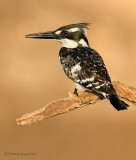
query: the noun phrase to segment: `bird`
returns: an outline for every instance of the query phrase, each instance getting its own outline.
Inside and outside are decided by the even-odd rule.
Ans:
[[[61,43],[62,47],[59,52],[59,57],[61,66],[67,77],[73,81],[75,85],[75,89],[74,93],[78,96],[78,92],[76,91],[84,90],[87,92],[92,93],[96,95],[101,99],[107,99],[112,104],[115,109],[119,111],[121,110],[125,110],[130,106],[120,99],[115,90],[112,84],[111,79],[109,75],[103,60],[99,53],[95,50],[91,48],[87,39],[87,32],[89,28],[89,23],[78,23],[76,24],[72,24],[64,26],[52,31],[35,33],[33,34],[29,34],[25,36],[26,38],[45,39],[53,39]]]

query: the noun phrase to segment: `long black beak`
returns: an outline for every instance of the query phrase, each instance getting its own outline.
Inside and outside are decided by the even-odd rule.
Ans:
[[[49,31],[50,32],[42,32],[31,34],[25,35],[25,38],[29,38],[42,39],[59,39],[59,36],[57,35],[53,32]]]

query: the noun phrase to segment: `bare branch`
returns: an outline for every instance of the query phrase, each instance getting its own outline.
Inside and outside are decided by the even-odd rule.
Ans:
[[[34,122],[43,121],[41,120],[46,119],[53,116],[70,111],[74,109],[78,108],[91,104],[92,104],[97,102],[101,100],[95,95],[90,93],[84,92],[79,92],[79,97],[76,96],[71,93],[67,93],[69,94],[68,98],[66,98],[60,99],[50,103],[43,107],[37,110],[30,113],[24,115],[19,118],[17,118],[16,123],[19,125],[26,125],[30,124]],[[136,89],[130,86],[122,84],[123,83],[117,82],[113,82],[113,85],[119,97],[129,101],[136,105]]]

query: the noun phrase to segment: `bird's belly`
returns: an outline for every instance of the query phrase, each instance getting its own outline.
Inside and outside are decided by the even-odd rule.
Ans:
[[[75,86],[76,89],[81,90],[85,89],[85,87],[83,87],[83,86],[79,84],[74,82]]]

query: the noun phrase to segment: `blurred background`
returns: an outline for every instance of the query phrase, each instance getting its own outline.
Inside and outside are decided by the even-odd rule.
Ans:
[[[86,0],[82,1],[64,0],[12,0],[0,0],[0,90],[0,124],[1,128],[0,135],[0,160],[41,160],[45,159],[50,160],[91,160],[116,160],[136,160],[135,152],[136,144],[136,107],[129,103],[131,107],[128,111],[118,112],[105,100],[93,105],[88,106],[68,113],[57,116],[29,126],[17,126],[15,120],[23,114],[30,112],[43,106],[52,101],[60,98],[67,97],[68,91],[74,92],[74,85],[64,74],[59,64],[58,55],[61,44],[52,40],[47,40],[25,39],[25,34],[48,31],[56,29],[61,26],[73,23],[88,22],[92,23],[88,32],[88,37],[91,47],[95,49],[100,53],[104,60],[113,82],[118,81],[136,87],[136,1],[132,0]],[[35,152],[35,155],[17,155],[19,156],[5,154],[8,152],[17,153]]]

